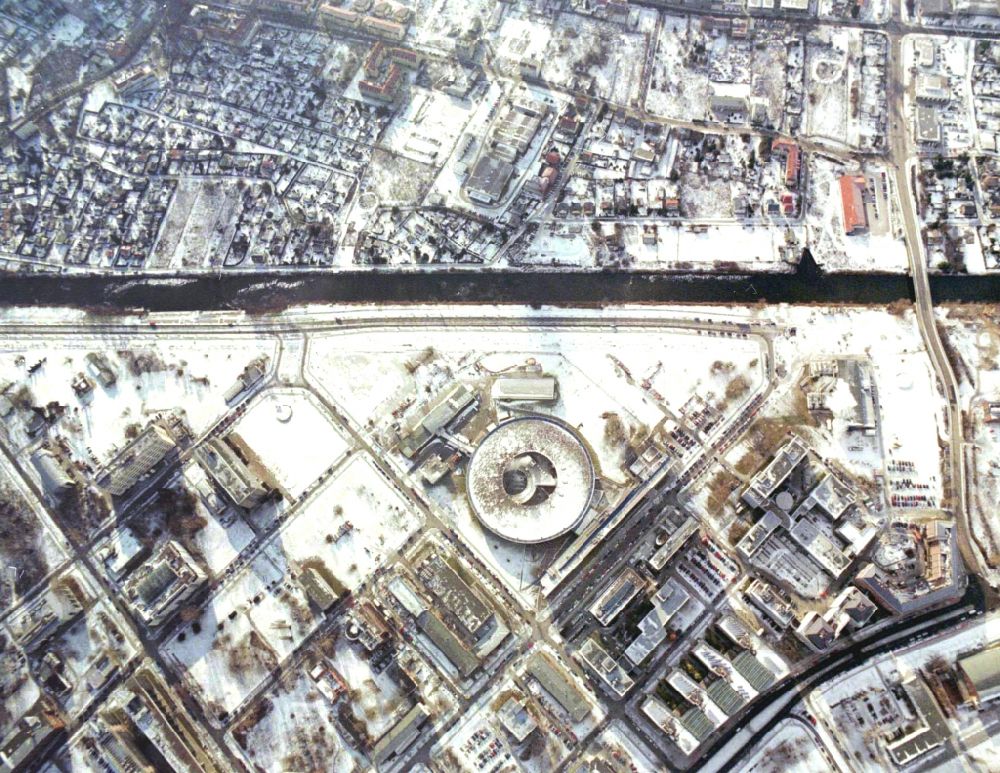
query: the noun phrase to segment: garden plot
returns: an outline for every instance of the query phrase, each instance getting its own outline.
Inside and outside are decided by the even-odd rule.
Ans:
[[[233,430],[249,449],[263,469],[270,471],[288,499],[297,499],[344,455],[348,448],[348,444],[318,400],[306,390],[295,388],[280,388],[267,391],[255,400]]]
[[[807,42],[806,71],[806,92],[808,96],[806,112],[806,135],[831,139],[840,142],[847,142],[849,101],[848,96],[849,79],[851,68],[849,53],[850,45],[850,31],[841,29],[827,29],[814,33]]]
[[[223,394],[250,361],[263,354],[273,356],[274,346],[268,339],[170,337],[170,342],[149,336],[122,336],[114,340],[98,336],[88,336],[82,328],[80,334],[69,337],[58,348],[24,346],[25,342],[0,344],[0,382],[13,382],[15,392],[25,387],[33,405],[57,403],[67,408],[53,430],[66,440],[76,458],[98,466],[126,442],[125,431],[131,425],[145,425],[151,418],[163,412],[180,409],[195,436],[228,410]],[[74,378],[87,370],[86,355],[92,352],[103,354],[117,375],[117,383],[106,388],[96,384],[90,394],[78,398],[71,385]],[[29,366],[42,362],[35,374],[28,374]]]
[[[367,458],[360,455],[354,457],[324,483],[323,487],[277,536],[276,540],[287,560],[306,566],[319,563],[347,590],[352,590],[366,580],[385,560],[387,555],[399,548],[406,539],[420,527],[421,520],[401,494],[382,475]]]
[[[569,89],[579,82],[582,72],[584,81],[592,79],[593,87],[592,93],[616,105],[637,105],[646,51],[646,36],[626,32],[616,25],[571,14],[563,13],[555,20],[554,31],[542,58],[541,76],[544,81]]]
[[[299,673],[294,683],[287,687],[280,685],[265,695],[267,709],[262,718],[249,729],[238,743],[240,750],[255,768],[265,770],[323,770],[332,773],[351,773],[357,769],[357,761],[340,734],[332,707],[316,688],[315,683],[304,673]]]
[[[697,69],[687,64],[687,55],[697,34],[690,30],[688,20],[682,17],[664,16],[664,21],[658,38],[655,42],[656,50],[645,103],[646,110],[655,115],[686,120],[706,116],[710,91],[707,69]]]

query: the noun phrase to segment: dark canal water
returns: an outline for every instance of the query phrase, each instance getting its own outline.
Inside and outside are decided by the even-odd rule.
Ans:
[[[481,303],[596,306],[627,303],[749,303],[757,301],[797,303],[833,303],[881,305],[915,297],[909,276],[882,274],[824,274],[807,254],[794,274],[754,274],[700,275],[651,272],[523,272],[507,271],[383,273],[368,271],[336,273],[310,271],[283,277],[247,274],[228,274],[187,279],[142,279],[111,275],[73,277],[33,275],[17,275],[0,278],[0,306],[72,306],[110,310],[143,308],[153,311],[244,309],[263,312],[301,303]],[[1000,302],[1000,275],[983,277],[935,276],[930,280],[935,301],[968,302]]]

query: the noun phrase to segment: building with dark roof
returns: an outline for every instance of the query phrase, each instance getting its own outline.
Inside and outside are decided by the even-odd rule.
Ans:
[[[205,573],[193,560],[189,553],[178,543],[171,541],[166,543],[144,564],[131,575],[123,589],[124,594],[145,623],[151,627],[159,625],[202,585],[206,579]]]
[[[198,461],[205,471],[235,505],[248,509],[253,508],[267,496],[268,490],[263,482],[246,464],[224,438],[212,437],[194,452]]]
[[[470,199],[478,203],[490,205],[497,203],[503,197],[514,171],[514,166],[509,162],[484,152],[480,157],[465,183],[465,189]]]
[[[447,658],[463,677],[468,677],[476,671],[481,664],[480,660],[445,624],[437,614],[427,609],[417,617],[418,627]]]
[[[407,750],[420,735],[422,729],[428,721],[429,716],[423,705],[418,703],[411,708],[385,735],[380,738],[372,748],[370,755],[371,759],[378,767],[394,761]]]
[[[175,446],[174,440],[164,428],[156,424],[151,424],[130,442],[107,464],[103,478],[105,487],[114,496],[122,496],[131,490],[139,481],[144,476],[160,463]]]
[[[541,686],[570,716],[575,722],[579,722],[588,716],[591,710],[591,705],[577,685],[575,679],[554,661],[552,657],[542,652],[536,652],[529,660],[527,666],[527,672],[538,681]]]
[[[747,680],[754,689],[760,692],[771,686],[775,680],[774,674],[766,667],[749,651],[742,651],[730,660],[737,672]]]

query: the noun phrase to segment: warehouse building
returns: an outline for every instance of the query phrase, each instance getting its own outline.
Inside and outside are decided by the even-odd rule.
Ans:
[[[426,610],[420,614],[417,620],[420,629],[441,652],[463,677],[469,677],[480,667],[481,661],[445,624],[437,614],[430,610]]]
[[[498,202],[503,198],[514,171],[514,165],[501,158],[486,153],[481,155],[465,183],[465,189],[470,199],[481,204],[492,205]]]
[[[1000,696],[1000,647],[992,647],[959,659],[958,664],[960,673],[967,687],[979,706]]]

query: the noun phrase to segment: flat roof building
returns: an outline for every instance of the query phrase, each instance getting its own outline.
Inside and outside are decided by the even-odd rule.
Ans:
[[[845,233],[851,235],[868,232],[868,218],[863,196],[863,192],[865,188],[865,178],[861,175],[842,175],[839,180]]]
[[[195,455],[203,469],[235,505],[248,509],[253,508],[267,496],[268,489],[258,476],[254,474],[232,446],[223,438],[213,437],[195,451]]]
[[[300,574],[299,581],[309,600],[317,606],[321,611],[326,612],[335,604],[338,598],[337,594],[318,570],[313,567],[308,567]]]
[[[937,109],[931,106],[925,105],[917,105],[914,118],[915,124],[915,133],[917,141],[923,143],[931,143],[938,144],[941,140],[941,127]]]
[[[576,722],[580,722],[590,714],[591,705],[577,685],[575,679],[554,661],[552,657],[542,652],[535,652],[528,661],[527,672],[538,681],[542,687],[570,716]]]
[[[423,705],[418,703],[411,708],[386,734],[381,737],[372,748],[370,755],[372,760],[376,765],[381,766],[392,762],[406,751],[420,735],[422,729],[429,719],[429,715]]]
[[[206,574],[194,561],[188,552],[178,542],[170,541],[162,546],[157,553],[131,575],[122,590],[145,623],[152,627],[158,626],[206,581]]]
[[[481,204],[491,205],[500,201],[506,191],[509,182],[514,172],[514,166],[509,162],[484,152],[477,162],[465,183],[465,188],[469,198]]]
[[[991,647],[959,659],[958,664],[959,670],[967,686],[980,704],[990,701],[1000,695],[1000,647]]]
[[[126,445],[105,467],[104,487],[114,496],[122,496],[133,488],[139,481],[144,476],[160,463],[175,446],[174,440],[164,428],[156,424],[151,424],[133,440]]]
[[[478,669],[481,664],[480,659],[450,630],[436,613],[430,610],[426,610],[419,615],[417,620],[419,628],[426,634],[435,647],[440,650],[463,677],[468,677]]]
[[[594,636],[586,640],[579,650],[579,655],[581,659],[620,699],[632,688],[635,683],[622,666],[610,656]]]
[[[553,376],[538,376],[500,376],[493,382],[492,393],[493,401],[514,402],[553,402],[557,396],[557,382]]]
[[[604,591],[590,608],[590,612],[602,626],[608,626],[643,588],[646,583],[638,573],[628,566]]]

